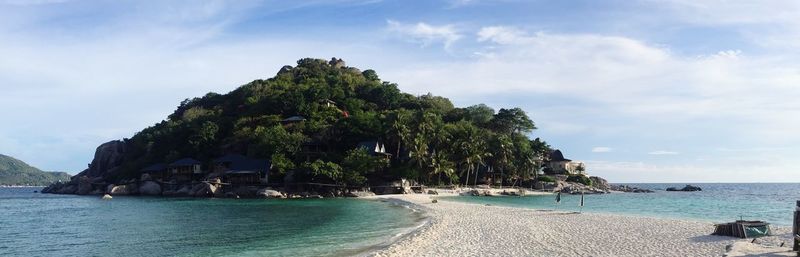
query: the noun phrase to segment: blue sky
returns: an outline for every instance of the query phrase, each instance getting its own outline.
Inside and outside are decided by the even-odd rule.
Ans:
[[[224,93],[250,81],[273,76],[279,68],[304,57],[343,58],[350,66],[375,69],[384,80],[398,83],[404,91],[419,94],[430,92],[448,97],[459,106],[485,103],[496,108],[520,106],[530,114],[540,129],[532,134],[563,150],[568,157],[586,162],[590,173],[608,178],[611,182],[800,182],[800,132],[800,17],[800,2],[777,0],[756,1],[690,0],[562,1],[465,0],[421,1],[368,0],[310,1],[138,1],[0,0],[0,123],[0,153],[15,156],[43,169],[75,173],[85,168],[98,144],[128,136],[165,118],[185,98],[203,95],[210,91]]]

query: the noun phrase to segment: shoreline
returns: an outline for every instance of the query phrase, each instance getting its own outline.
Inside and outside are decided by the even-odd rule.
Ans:
[[[773,236],[757,239],[761,244],[748,244],[753,239],[743,239],[710,235],[713,230],[713,223],[693,220],[598,213],[578,213],[468,203],[438,199],[443,196],[458,196],[454,193],[443,193],[437,195],[418,194],[398,195],[380,195],[362,198],[401,202],[418,208],[429,219],[428,223],[413,230],[382,247],[378,247],[360,256],[483,256],[487,255],[508,256],[703,256],[721,256],[726,254],[726,246],[731,245],[738,249],[739,245],[762,246],[775,250],[781,242],[791,243],[790,227],[772,226]],[[431,203],[432,199],[437,199],[438,203]]]

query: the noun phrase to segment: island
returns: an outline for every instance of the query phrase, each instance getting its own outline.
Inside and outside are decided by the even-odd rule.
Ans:
[[[270,198],[360,196],[379,194],[422,192],[426,186],[489,186],[539,189],[577,194],[609,192],[610,188],[605,179],[587,176],[585,163],[565,158],[562,152],[541,139],[528,137],[536,128],[534,121],[521,108],[501,108],[497,110],[483,104],[457,108],[447,98],[430,94],[416,95],[401,92],[396,84],[381,80],[375,71],[348,67],[342,59],[327,60],[306,58],[298,61],[296,66],[283,66],[273,78],[255,80],[224,94],[209,93],[201,97],[183,100],[166,119],[140,131],[130,138],[108,142],[99,146],[88,168],[69,180],[48,186],[41,192],[68,194],[116,194],[211,197],[253,197]]]
[[[0,186],[43,186],[62,181],[70,181],[70,175],[64,172],[49,172],[43,171],[11,156],[0,154]]]

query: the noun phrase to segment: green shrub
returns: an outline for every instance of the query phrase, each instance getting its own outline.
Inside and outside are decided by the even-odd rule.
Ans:
[[[587,176],[583,175],[571,175],[565,180],[568,182],[573,182],[583,184],[589,186],[593,185],[592,184],[592,181]]]
[[[537,180],[540,182],[554,182],[556,181],[555,178],[554,178],[550,176],[539,176]]]

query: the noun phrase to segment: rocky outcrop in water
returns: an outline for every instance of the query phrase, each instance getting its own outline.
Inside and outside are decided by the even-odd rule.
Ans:
[[[682,188],[670,187],[665,190],[668,191],[679,191],[688,192],[701,191],[703,190],[699,187],[691,185],[686,185]]]
[[[610,190],[610,186],[606,179],[604,179],[600,177],[594,176],[589,177],[589,178],[592,182],[592,186],[597,189],[604,191],[608,191]]]
[[[611,185],[609,190],[621,192],[636,193],[653,193],[654,191],[648,189],[644,189],[636,187],[634,187],[626,185]]]

